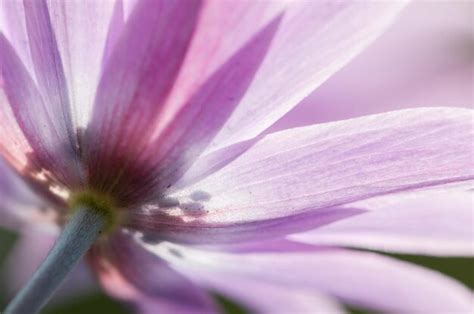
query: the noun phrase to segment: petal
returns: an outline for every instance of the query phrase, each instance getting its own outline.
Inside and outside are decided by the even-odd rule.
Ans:
[[[117,172],[135,158],[148,142],[153,130],[151,126],[156,119],[176,77],[190,41],[199,12],[200,1],[161,1],[142,1],[137,4],[105,66],[96,95],[92,120],[86,132],[85,154],[88,159],[91,184],[100,188],[111,185],[103,183],[108,181],[115,182]],[[93,176],[99,172],[104,175],[98,177]],[[111,161],[113,155],[115,160]]]
[[[46,176],[58,183],[68,186],[80,184],[80,173],[77,167],[77,156],[69,140],[67,131],[63,126],[63,115],[57,111],[53,113],[31,78],[11,45],[0,32],[0,68],[3,81],[2,91],[7,98],[2,97],[1,118],[6,120],[5,124],[13,128],[5,134],[19,136],[2,143],[2,153],[8,160],[17,158],[12,154],[19,149],[15,146],[16,142],[20,143],[20,160],[16,160],[17,166],[23,163],[26,168],[19,170],[30,175],[37,175],[46,172]],[[24,152],[28,147],[32,147],[32,152]]]
[[[50,19],[50,14],[45,0],[31,1],[26,0],[24,4],[25,20],[31,55],[35,72],[37,85],[42,95],[44,102],[48,104],[46,108],[59,132],[64,136],[68,136],[71,143],[75,148],[77,140],[72,129],[72,122],[66,80],[55,36]]]
[[[472,56],[472,26],[473,14],[469,3],[460,1],[455,2],[435,1],[414,1],[406,7],[388,31],[347,65],[334,75],[292,111],[270,128],[274,131],[291,127],[338,120],[393,110],[443,104],[443,106],[472,107],[473,103],[472,91],[474,64]]]
[[[188,231],[190,235],[201,228],[213,228],[249,224],[260,221],[282,218],[350,203],[355,201],[406,190],[414,189],[473,179],[474,175],[472,143],[472,109],[414,109],[289,130],[266,136],[232,162],[210,176],[190,186],[171,193],[157,205],[162,214],[157,216],[166,224],[181,227],[180,232]],[[145,208],[141,211],[145,215],[154,208]]]
[[[152,254],[136,243],[132,236],[124,232],[120,231],[110,239],[105,246],[95,248],[89,256],[89,260],[96,271],[101,284],[111,295],[127,302],[135,303],[144,312],[162,312],[172,309],[185,313],[193,312],[217,312],[211,296],[196,286],[192,282],[169,267],[167,262]]]
[[[371,309],[388,312],[469,312],[472,308],[472,294],[468,289],[448,277],[421,267],[376,254],[335,249],[320,249],[312,248],[299,252],[273,252],[267,249],[260,252],[247,252],[229,253],[202,250],[165,243],[158,245],[145,247],[171,262],[174,267],[205,286],[211,288],[224,280],[228,276],[228,284],[232,283],[233,278],[247,278],[258,281],[281,285],[287,289],[309,289],[336,297],[346,303]],[[256,295],[260,292],[253,290]]]
[[[390,196],[385,196],[361,202],[355,206],[369,210],[361,215],[348,218],[306,233],[290,236],[293,240],[308,243],[356,247],[366,249],[415,254],[424,254],[448,256],[472,256],[474,252],[473,243],[474,233],[473,229],[474,213],[474,196],[472,192],[444,192],[438,190],[434,192],[421,191]]]
[[[7,163],[0,159],[0,217],[0,225],[9,229],[15,230],[19,230],[25,222],[29,222],[39,224],[47,228],[53,227],[55,222],[58,218],[58,214],[52,203],[41,197],[30,188],[18,175],[11,169]]]
[[[361,51],[389,25],[404,4],[402,1],[378,3],[345,1],[335,4],[331,1],[318,1],[314,2],[300,2],[288,10],[269,54],[241,103],[214,141],[213,146],[220,147],[256,136],[279,119]]]
[[[156,182],[153,186],[155,195],[161,195],[165,189],[178,180],[203,151],[234,110],[250,84],[266,53],[279,26],[281,17],[277,17],[268,24],[238,51],[227,60],[225,64],[207,80],[186,103],[160,135],[156,141],[147,147],[145,158],[151,159],[153,172],[149,174],[151,182]]]
[[[71,111],[73,115],[75,128],[85,129],[91,118],[92,106],[100,75],[102,73],[105,47],[114,8],[121,1],[74,1],[48,0],[48,7],[62,62],[70,94]]]
[[[0,155],[6,160],[19,172],[27,167],[33,150],[17,122],[15,115],[10,106],[7,95],[6,95],[0,84]],[[0,75],[0,80],[2,79]]]
[[[214,276],[205,284],[211,289],[236,301],[247,309],[252,313],[278,313],[282,314],[293,313],[324,313],[332,314],[345,313],[343,307],[330,297],[319,294],[312,290],[293,288],[290,290],[286,287],[252,279],[244,278],[238,275],[234,276],[227,274],[224,277]]]
[[[29,74],[36,83],[36,77],[30,49],[27,29],[25,17],[25,9],[23,1],[0,1],[0,31],[8,40],[14,48],[22,62],[25,66]]]
[[[184,65],[174,89],[169,106],[177,107],[193,94],[225,61],[234,52],[273,18],[284,12],[281,24],[267,56],[238,107],[217,136],[211,149],[222,147],[236,142],[253,138],[282,116],[366,46],[387,27],[404,3],[397,1],[380,3],[344,1],[336,3],[328,1],[273,2],[231,1],[215,1],[207,4],[203,11],[201,22],[198,26]]]
[[[148,242],[165,240],[192,244],[230,244],[234,243],[260,241],[316,228],[363,213],[365,211],[357,208],[328,208],[306,213],[295,215],[288,217],[277,218],[247,223],[236,223],[222,226],[209,224],[198,225],[194,224],[188,224],[177,217],[169,216],[161,210],[142,212],[133,212],[129,213],[126,225],[133,229],[139,230],[145,233],[146,238]]]
[[[0,27],[14,47],[35,82],[42,87],[41,91],[46,98],[51,98],[56,102],[60,100],[65,115],[71,122],[69,127],[79,128],[84,129],[90,119],[92,104],[102,67],[107,36],[114,6],[118,6],[122,1],[80,1],[43,0],[39,1],[2,1],[0,15]],[[69,99],[65,99],[66,85],[69,92]],[[35,27],[34,22],[42,27]]]

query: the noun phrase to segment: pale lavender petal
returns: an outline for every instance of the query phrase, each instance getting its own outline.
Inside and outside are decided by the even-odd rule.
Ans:
[[[102,71],[107,34],[111,25],[112,12],[115,4],[122,1],[75,1],[48,0],[48,7],[52,25],[56,38],[58,49],[60,54],[69,91],[69,95],[75,128],[85,129],[91,117],[92,106],[100,75]]]
[[[49,228],[53,227],[58,217],[58,212],[50,202],[36,194],[13,169],[0,158],[0,221],[0,226],[13,230],[19,230],[27,222],[38,224]]]
[[[107,61],[96,95],[92,120],[87,130],[85,152],[89,165],[90,183],[101,190],[105,186],[112,188],[117,179],[117,171],[127,172],[124,168],[139,155],[141,151],[147,144],[154,130],[152,126],[156,119],[177,75],[192,35],[199,11],[200,1],[151,1],[145,0],[139,2],[128,20],[124,31]]]
[[[351,217],[343,221],[338,221],[306,233],[289,237],[296,241],[324,245],[324,244],[355,247],[367,249],[416,254],[423,254],[449,256],[472,256],[474,252],[474,194],[470,192],[444,192],[438,190],[434,192],[423,191],[375,198],[352,205],[368,210],[357,217]]]
[[[10,154],[17,149],[11,147],[17,140],[23,148],[32,147],[31,155],[22,157],[27,157],[25,167],[22,171],[33,176],[43,172],[50,179],[67,186],[74,186],[80,183],[81,175],[77,166],[76,153],[69,140],[67,131],[64,127],[62,114],[58,111],[52,113],[46,102],[11,45],[0,32],[0,68],[3,81],[2,92],[7,96],[1,108],[2,113],[0,117],[7,120],[7,126],[18,125],[6,134],[10,135],[19,135],[19,128],[25,137],[20,136],[1,144],[6,151],[1,153],[9,160],[13,159]],[[28,145],[24,143],[26,138]],[[23,150],[21,154],[27,154]],[[21,164],[22,160],[17,162]]]
[[[342,1],[337,3],[330,1],[208,1],[205,5],[191,45],[184,64],[167,105],[167,118],[169,119],[177,109],[185,103],[208,78],[224,64],[226,60],[267,24],[271,20],[283,13],[282,22],[271,48],[256,76],[239,106],[230,119],[221,130],[211,149],[229,145],[239,141],[253,138],[283,115],[333,73],[346,63],[384,30],[404,4],[402,1],[378,3]]]
[[[23,1],[0,1],[0,31],[8,40],[12,45],[26,68],[29,74],[36,83],[36,77],[30,49],[27,29],[25,17],[25,9]]]
[[[78,178],[82,177],[82,170],[79,165],[79,161],[77,153],[78,149],[78,141],[72,119],[71,110],[66,79],[61,58],[53,28],[46,0],[42,0],[32,1],[24,1],[24,9],[27,33],[29,42],[29,46],[36,77],[36,83],[38,87],[45,105],[45,110],[51,119],[51,123],[50,128],[54,129],[57,135],[57,141],[64,146],[62,149],[75,164],[69,171],[75,174]]]
[[[198,158],[179,180],[178,182],[172,185],[171,190],[175,190],[197,182],[203,179],[227,165],[249,149],[262,138],[261,137],[257,137],[250,140],[239,142],[221,149],[216,150],[210,153],[202,155]]]
[[[287,286],[269,283],[264,281],[246,278],[238,275],[227,274],[224,276],[213,276],[206,286],[220,294],[226,296],[232,300],[237,302],[252,313],[274,313],[278,314],[297,313],[314,313],[314,312],[331,314],[346,313],[341,305],[331,297],[317,293],[314,290],[294,287],[289,290]]]
[[[256,76],[239,106],[214,140],[212,149],[229,145],[236,142],[253,138],[280,118],[334,73],[342,67],[384,31],[404,5],[403,1],[372,2],[368,1],[296,1],[291,3],[285,11],[281,25],[270,50]]]
[[[280,251],[248,252],[228,253],[202,250],[165,243],[158,245],[145,245],[146,248],[172,263],[173,267],[186,274],[206,287],[219,289],[219,284],[225,284],[224,278],[228,276],[227,285],[233,285],[232,279],[237,277],[284,286],[287,289],[306,289],[330,295],[350,304],[380,311],[397,312],[469,312],[473,307],[471,291],[454,280],[439,273],[414,265],[376,254],[327,248],[285,253]]]
[[[166,124],[172,120],[174,116],[203,85],[234,55],[240,50],[267,25],[283,13],[288,1],[238,1],[225,0],[221,1],[204,1],[199,20],[196,26],[192,41],[185,58],[184,62],[159,121],[158,128],[164,128]]]
[[[266,136],[228,165],[205,179],[169,195],[168,209],[163,212],[174,217],[179,217],[187,226],[224,226],[283,217],[344,204],[384,194],[466,180],[474,178],[474,162],[472,145],[473,133],[473,111],[466,109],[427,108],[400,111],[337,122],[288,130]],[[196,195],[205,195],[204,199],[196,199]]]
[[[131,235],[123,231],[119,231],[111,237],[107,244],[94,248],[89,256],[89,260],[94,268],[103,287],[113,296],[141,307],[143,312],[151,312],[155,311],[162,312],[167,309],[174,309],[184,313],[193,312],[216,312],[217,309],[210,295],[195,285],[192,281],[170,268],[168,262],[142,248]]]

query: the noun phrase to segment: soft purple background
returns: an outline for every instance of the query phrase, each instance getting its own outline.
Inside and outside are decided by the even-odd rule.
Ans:
[[[469,107],[473,105],[474,91],[474,39],[473,35],[474,23],[474,3],[470,1],[416,1],[408,6],[390,29],[361,54],[328,80],[301,104],[293,110],[271,129],[277,129],[343,119],[402,108],[432,106],[450,106]]]

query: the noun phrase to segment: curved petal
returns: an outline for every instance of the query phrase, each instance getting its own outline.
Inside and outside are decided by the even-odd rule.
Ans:
[[[230,253],[207,251],[165,243],[153,246],[146,245],[145,247],[169,261],[177,269],[198,281],[203,285],[211,288],[229,275],[228,284],[232,283],[232,279],[236,277],[244,278],[281,285],[288,289],[311,289],[318,292],[331,295],[347,303],[366,308],[389,312],[469,312],[472,308],[472,294],[467,288],[448,277],[421,267],[376,254],[338,249],[323,249],[309,248],[304,251],[285,252],[281,251],[273,252],[265,248],[261,251]]]
[[[222,147],[239,141],[253,138],[284,115],[368,45],[388,27],[404,5],[405,1],[372,2],[344,1],[336,3],[332,1],[304,1],[295,3],[295,7],[287,11],[279,32],[276,36],[274,44],[246,96],[232,116],[215,139],[213,145]]]
[[[421,191],[416,193],[396,195],[363,201],[355,206],[368,210],[357,217],[351,217],[343,221],[339,221],[309,232],[289,237],[296,241],[315,244],[357,247],[366,249],[415,254],[424,254],[448,256],[472,256],[474,252],[474,194],[470,192],[450,192],[445,193],[441,191],[431,192]]]
[[[157,227],[155,231],[164,233],[168,230],[172,233],[173,229],[189,233],[189,238],[195,235],[195,241],[209,241],[206,236],[198,238],[201,229],[234,226],[240,228],[245,224],[281,218],[341,205],[385,194],[467,180],[474,178],[474,162],[472,146],[473,132],[473,110],[447,108],[406,110],[343,121],[294,129],[268,135],[226,166],[208,177],[192,185],[174,192],[157,204],[160,218],[153,221],[153,208],[143,208],[141,220],[148,215],[152,223],[135,224],[136,229]]]
[[[382,2],[365,2],[343,1],[335,3],[331,1],[260,1],[256,3],[252,1],[209,1],[203,9],[202,16],[182,70],[175,85],[168,107],[174,110],[185,102],[229,57],[258,32],[272,19],[284,12],[281,24],[270,49],[251,85],[235,111],[216,137],[210,150],[229,145],[236,142],[253,138],[282,116],[366,46],[386,28],[404,4],[400,1]]]
[[[135,305],[143,312],[167,312],[172,309],[181,313],[202,312],[211,313],[218,312],[212,299],[205,291],[196,286],[192,282],[169,267],[167,262],[145,250],[135,242],[132,236],[123,231],[119,231],[105,244],[92,250],[89,259],[103,287],[113,296]]]

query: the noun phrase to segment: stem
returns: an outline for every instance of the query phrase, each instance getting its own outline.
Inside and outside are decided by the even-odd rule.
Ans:
[[[67,224],[54,245],[43,262],[29,281],[15,297],[6,308],[4,314],[13,314],[36,313],[43,307],[56,290],[95,241],[106,223],[105,217],[99,212],[95,210],[83,207],[79,207],[75,212],[71,219]]]

